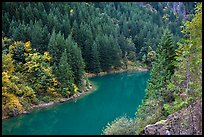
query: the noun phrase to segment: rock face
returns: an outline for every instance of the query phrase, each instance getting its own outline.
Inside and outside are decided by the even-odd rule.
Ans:
[[[181,2],[166,2],[167,7],[171,9],[173,12],[178,14],[184,17],[183,18],[185,21],[187,17],[187,16],[184,4]]]
[[[165,128],[165,126],[166,120],[162,121],[162,123],[160,122],[161,123],[156,123],[152,125],[147,125],[144,129],[140,134],[141,135],[171,135],[169,130]]]
[[[187,10],[186,12],[185,5],[182,3],[184,2],[159,2],[158,4],[162,7],[164,8],[167,7],[176,14],[177,14],[182,16],[184,21],[187,19]],[[147,2],[139,2],[139,5],[147,9],[152,11],[156,11],[156,9],[155,9]]]
[[[156,123],[151,125],[147,125],[144,129],[140,134],[141,135],[202,135],[202,102],[198,102],[193,104],[187,108],[183,110],[181,110],[168,116],[166,120],[162,120]]]

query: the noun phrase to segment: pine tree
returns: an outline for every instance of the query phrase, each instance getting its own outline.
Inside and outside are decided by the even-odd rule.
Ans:
[[[170,80],[171,76],[173,75],[175,66],[174,65],[173,63],[175,55],[175,50],[174,45],[173,45],[171,36],[168,30],[166,30],[162,38],[158,49],[156,53],[157,53],[156,57],[155,62],[153,62],[151,71],[150,73],[151,77],[148,83],[147,91],[147,95],[148,97],[159,98],[163,101],[167,97],[168,99],[168,96],[166,96],[167,93],[168,92],[163,89],[166,87],[168,80]]]
[[[59,59],[61,56],[61,51],[65,49],[65,41],[64,36],[60,31],[57,35],[55,30],[54,28],[50,38],[48,46],[48,50],[52,56],[53,60],[53,64],[54,62],[59,63]]]
[[[109,48],[110,46],[109,52],[109,56],[111,56],[111,66],[117,67],[116,68],[121,66],[122,54],[122,52],[119,46],[116,38],[115,38],[111,35],[109,38],[110,45]]]
[[[47,46],[43,44],[44,38],[43,40],[43,35],[45,35],[43,29],[42,25],[42,21],[41,20],[39,21],[35,21],[33,25],[32,23],[29,31],[29,32],[32,44],[32,47],[36,49],[42,53],[45,51],[46,47],[44,46]],[[46,44],[48,44],[47,42]],[[42,33],[39,33],[40,32]]]
[[[68,58],[66,48],[62,54],[61,58],[60,59],[59,65],[58,74],[59,79],[62,84],[62,87],[68,87],[66,86],[70,87],[72,84],[73,82],[74,84],[73,73],[71,69],[71,67],[68,63]]]
[[[91,72],[96,73],[100,72],[100,65],[99,56],[98,47],[96,43],[95,41],[91,47],[91,56],[90,61],[89,65],[90,63]]]
[[[56,32],[54,28],[53,31],[52,31],[50,39],[48,45],[48,50],[53,58],[54,63],[55,61],[55,60],[57,53],[59,49],[57,48],[56,37]]]
[[[96,42],[97,40],[100,46],[99,47],[100,59],[101,69],[104,71],[109,71],[111,67],[111,60],[112,62],[111,57],[111,50],[112,50],[110,46],[110,42],[107,35],[100,35],[99,37],[98,35]]]
[[[80,89],[81,83],[82,85],[82,80],[84,75],[84,71],[85,65],[84,61],[82,57],[81,51],[77,44],[73,39],[71,35],[70,34],[66,40],[65,46],[67,47],[68,59],[68,61],[72,69],[74,78],[74,84],[75,82]]]

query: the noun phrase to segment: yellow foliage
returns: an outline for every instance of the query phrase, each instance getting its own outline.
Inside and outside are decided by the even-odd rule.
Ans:
[[[77,92],[78,91],[78,87],[74,84],[73,83],[74,88],[74,92]]]
[[[26,63],[25,62],[24,67],[28,69],[27,71],[30,72],[37,71],[39,68],[39,63],[30,61]]]
[[[46,62],[46,60],[50,61],[51,60],[51,56],[50,56],[49,52],[45,51],[47,52],[44,52],[43,60],[45,60]]]
[[[56,80],[56,78],[51,79],[53,80],[54,84],[55,87],[59,82]]]
[[[13,60],[12,59],[11,54],[5,54],[7,55],[3,54],[2,57],[2,67],[3,71],[7,71],[9,74],[13,74],[12,73],[14,70]]]
[[[16,93],[19,92],[19,89],[17,85],[16,85],[13,81],[10,85],[13,91],[14,90]]]
[[[8,88],[6,87],[2,87],[2,94],[7,92],[8,90]]]
[[[35,61],[33,67],[35,68],[39,67],[39,63],[38,65]]]
[[[72,16],[74,14],[74,10],[72,8],[70,11],[70,15]]]
[[[30,55],[32,60],[37,61],[42,60],[39,58],[41,58],[40,54],[39,56],[38,53],[33,53],[35,54]]]
[[[12,46],[11,44],[9,47],[9,54],[13,54],[14,53],[13,49],[15,48],[18,43],[16,42],[14,42]]]
[[[56,97],[60,95],[56,92],[52,92],[52,94]]]
[[[30,41],[29,41],[25,43],[24,46],[26,52],[30,52],[32,50]]]
[[[48,87],[47,91],[50,93],[52,93],[56,90],[54,88],[50,87]]]
[[[24,94],[23,96],[26,97],[33,97],[31,98],[35,97],[35,93],[31,87],[27,86],[25,86],[24,88],[23,86]]]
[[[26,56],[30,55],[28,53],[24,53],[24,56],[28,57]]]
[[[2,72],[2,84],[3,88],[5,86],[9,87],[7,86],[11,86],[9,85],[11,84],[10,77],[7,72]]]
[[[19,77],[18,77],[14,75],[11,77],[12,82],[18,83],[16,82],[20,81]]]
[[[49,54],[50,53],[46,51],[45,53],[44,51],[44,56],[48,56]]]
[[[44,68],[46,67],[41,67],[44,69],[42,69],[45,74],[47,75],[51,75],[52,73],[52,68],[50,67]]]
[[[61,92],[58,91],[61,89],[53,87],[59,84],[59,82],[56,78],[52,72],[52,68],[49,63],[51,59],[49,52],[45,51],[43,55],[36,51],[32,49],[30,41],[23,43],[20,41],[15,41],[12,45],[8,44],[4,46],[9,46],[9,54],[3,54],[3,61],[2,68],[3,66],[2,77],[2,108],[4,116],[10,116],[15,115],[21,112],[24,106],[24,103],[30,105],[39,101],[38,95],[41,95],[42,92],[47,91],[46,96],[54,98],[57,97],[62,97]],[[18,59],[14,65],[13,62],[12,55],[23,54],[25,58],[25,62],[18,62]],[[73,85],[75,93],[78,89],[76,85]],[[70,88],[66,88],[68,94],[70,94],[69,89]],[[33,88],[26,85],[33,84]],[[41,71],[37,72],[40,68]],[[73,9],[72,12],[73,14]]]
[[[1,95],[3,96],[1,97],[6,98],[6,100],[3,105],[2,108],[3,113],[7,113],[4,115],[13,115],[13,113],[17,108],[17,113],[21,113],[23,108],[21,104],[18,99],[14,94],[5,93]]]

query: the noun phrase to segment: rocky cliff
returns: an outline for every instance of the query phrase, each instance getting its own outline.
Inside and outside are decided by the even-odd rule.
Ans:
[[[183,3],[184,2],[166,2],[163,4],[167,6],[165,7],[167,7],[175,13],[182,16],[185,21],[187,18],[187,11]]]
[[[166,120],[162,120],[154,124],[148,125],[144,128],[144,130],[139,134],[142,135],[202,135],[202,102],[197,102],[195,103],[183,110],[181,110],[168,116]]]
[[[158,2],[158,6],[155,7],[162,7],[163,9],[167,8],[174,12],[176,14],[182,16],[184,21],[187,19],[188,15],[190,12],[190,10],[194,10],[192,9],[194,8],[190,9],[186,6],[184,5],[187,5],[183,3],[185,2]],[[153,6],[150,2],[139,2],[139,5],[149,10],[154,11],[159,10]],[[194,5],[194,3],[192,2],[189,4]]]

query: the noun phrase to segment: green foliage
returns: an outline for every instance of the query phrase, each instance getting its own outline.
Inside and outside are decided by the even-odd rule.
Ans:
[[[58,65],[62,52],[66,48],[65,39],[70,35],[72,35],[73,39],[81,49],[81,53],[85,64],[85,71],[97,73],[101,71],[109,71],[109,70],[121,67],[125,52],[127,52],[128,58],[130,61],[141,60],[144,55],[148,58],[144,61],[149,65],[152,59],[150,56],[155,53],[150,52],[148,56],[147,47],[151,46],[154,52],[156,50],[162,33],[162,26],[168,27],[174,34],[176,39],[178,39],[180,31],[179,24],[181,21],[180,17],[176,18],[172,14],[172,19],[169,20],[169,25],[162,21],[163,13],[160,13],[160,9],[156,8],[157,12],[147,10],[141,7],[140,3],[117,3],[115,7],[115,3],[99,3],[104,6],[99,6],[95,3],[89,3],[87,7],[87,3],[47,3],[43,2],[35,3],[12,3],[4,2],[2,15],[3,19],[3,34],[8,37],[25,42],[30,40],[32,44],[32,47],[42,54],[46,51],[49,51],[53,59],[51,65],[55,64]],[[17,54],[19,59],[24,59],[23,54]],[[154,4],[152,5],[159,7],[159,3]],[[141,51],[142,47],[146,50]],[[97,47],[93,46],[94,42]],[[19,53],[22,50],[18,49]],[[167,15],[170,13],[164,13]],[[93,59],[95,61],[89,61]]]
[[[169,91],[174,93],[175,99],[169,106],[171,106],[171,109],[175,111],[184,108],[189,105],[193,102],[197,100],[203,100],[201,99],[202,93],[202,71],[199,71],[203,69],[202,68],[202,36],[201,29],[202,31],[202,12],[201,7],[202,9],[202,4],[198,4],[196,8],[195,13],[191,21],[187,21],[182,28],[183,28],[182,33],[184,33],[185,37],[178,43],[178,48],[176,51],[176,61],[174,62],[176,67],[177,67],[176,71],[168,85],[168,89]]]
[[[51,101],[56,98],[61,97],[69,97],[70,94],[67,87],[67,93],[69,94],[64,95],[64,93],[60,91],[59,87],[63,87],[63,83],[58,82],[58,81],[53,73],[50,65],[51,57],[47,51],[42,55],[31,48],[31,43],[29,42],[24,43],[20,41],[19,42],[15,42],[8,46],[3,50],[8,50],[8,53],[4,52],[2,60],[3,65],[2,78],[2,95],[3,101],[2,99],[3,106],[2,111],[4,111],[3,116],[12,116],[20,114],[24,110],[29,110],[31,105],[37,104],[41,101],[47,102]],[[75,84],[74,86],[73,79],[70,84],[74,95],[78,89]],[[19,53],[25,55],[22,63],[18,55]],[[60,59],[63,65],[64,58]],[[18,52],[18,46],[19,48],[21,52]],[[65,70],[68,68],[59,68]],[[62,56],[66,58],[66,54]],[[8,40],[5,37],[4,40]],[[67,62],[65,59],[65,65]]]
[[[156,57],[156,52],[152,49],[153,48],[149,46],[148,48],[147,59],[146,60],[148,65],[151,66],[150,64],[152,64],[150,63],[154,61]]]
[[[162,118],[164,118],[163,115],[163,107],[160,101],[159,101],[155,99],[154,100],[150,99],[146,99],[142,104],[143,105],[140,105],[136,113],[135,114],[136,118],[135,116],[135,124],[136,130],[135,128],[135,133],[138,134],[143,130],[145,126],[149,124],[153,124]]]
[[[136,121],[140,123],[140,124],[136,130],[136,134],[139,134],[144,128],[147,124],[154,123],[163,117],[185,108],[191,104],[197,99],[201,99],[202,92],[201,91],[201,85],[202,81],[201,77],[202,71],[199,71],[202,65],[201,50],[197,49],[202,49],[201,44],[202,39],[201,38],[201,29],[202,31],[201,22],[201,18],[202,12],[201,10],[202,4],[197,6],[196,13],[194,17],[191,22],[186,21],[185,26],[183,33],[185,34],[187,39],[182,39],[180,43],[178,43],[178,48],[176,51],[176,56],[167,52],[174,48],[170,46],[169,47],[168,43],[172,43],[167,39],[162,39],[162,48],[159,48],[157,53],[158,53],[156,61],[152,64],[151,76],[150,80],[148,84],[146,99],[137,111],[136,116]],[[158,113],[154,109],[153,111],[149,110],[149,105],[147,105],[148,100],[155,99],[154,98],[160,102],[164,102],[164,105],[161,104],[157,106],[158,105],[152,105],[153,103],[149,104],[155,109],[158,109],[160,107],[161,109],[159,117],[154,117],[153,113]],[[167,70],[167,68],[172,71],[168,71],[165,73],[161,73],[163,70]],[[169,96],[169,92],[172,97],[170,101],[167,97],[164,96]],[[196,72],[191,70],[197,70],[200,75],[200,79]],[[154,94],[159,91],[164,94]],[[161,57],[165,57],[165,62]],[[160,71],[160,74],[155,73]],[[162,76],[167,76],[163,79]],[[161,67],[158,66],[163,63]],[[194,45],[197,48],[193,48]],[[161,62],[157,62],[158,59]],[[196,67],[196,61],[198,62]],[[160,83],[158,79],[161,79]],[[197,92],[199,94],[194,94]],[[159,84],[162,83],[162,85]]]
[[[36,3],[12,3],[4,2],[2,13],[2,35],[7,37],[2,37],[2,112],[3,116],[13,116],[21,113],[24,109],[29,110],[31,105],[37,104],[41,101],[47,102],[64,97],[68,97],[82,90],[85,79],[85,86],[91,85],[84,76],[85,71],[90,72],[97,73],[127,66],[130,61],[135,62],[135,66],[146,66],[151,67],[150,78],[143,103],[136,112],[136,119],[130,119],[123,117],[117,119],[107,126],[104,130],[104,134],[139,134],[147,124],[152,124],[169,114],[183,108],[188,105],[194,100],[201,99],[202,91],[202,9],[202,3],[197,5],[194,15],[190,15],[188,20],[183,27],[179,28],[182,18],[165,7],[165,3],[147,3],[149,6],[138,3],[57,3],[46,3],[42,2]],[[175,43],[183,36],[180,31],[181,29],[185,37],[177,44],[178,48],[175,53],[176,46]],[[189,13],[191,4],[185,4]],[[186,99],[181,96],[182,92],[186,94]],[[163,29],[168,28],[170,32]]]
[[[63,53],[61,58],[60,59],[58,73],[59,76],[58,76],[61,83],[62,83],[62,87],[68,87],[66,86],[70,87],[70,85],[74,82],[73,77],[73,73],[69,64],[68,65],[68,60],[66,48]],[[62,75],[63,74],[65,75]]]
[[[12,73],[14,70],[13,60],[12,59],[11,54],[3,54],[2,57],[2,71],[5,72],[5,71],[10,74],[12,74]]]
[[[91,70],[91,72],[95,73],[99,73],[101,71],[100,64],[99,56],[98,47],[95,41],[94,43],[91,48],[92,48],[91,51],[90,66],[89,70]]]
[[[164,108],[165,110],[168,114],[172,114],[174,112],[172,108],[169,104],[164,104]]]
[[[111,122],[111,124],[108,123],[106,127],[104,128],[103,133],[105,135],[133,135],[135,132],[135,126],[134,119],[130,119],[125,116],[121,116],[123,117],[120,117]]]
[[[155,60],[152,64],[152,68],[150,73],[151,77],[148,83],[147,92],[147,98],[151,96],[151,97],[156,98],[160,98],[161,100],[161,101],[165,99],[166,100],[165,96],[166,96],[168,92],[166,89],[166,85],[168,81],[169,79],[170,81],[171,76],[174,72],[174,64],[172,63],[174,60],[175,53],[175,49],[173,44],[172,42],[172,38],[169,32],[165,30],[164,35],[161,40],[161,42],[157,51],[157,55]]]
[[[73,40],[71,35],[70,34],[66,40],[66,44],[68,55],[68,63],[70,64],[73,74],[74,82],[74,84],[75,82],[78,87],[81,87],[83,75],[84,75],[85,64],[83,59],[82,56],[81,51],[76,42],[73,41],[75,40]]]

